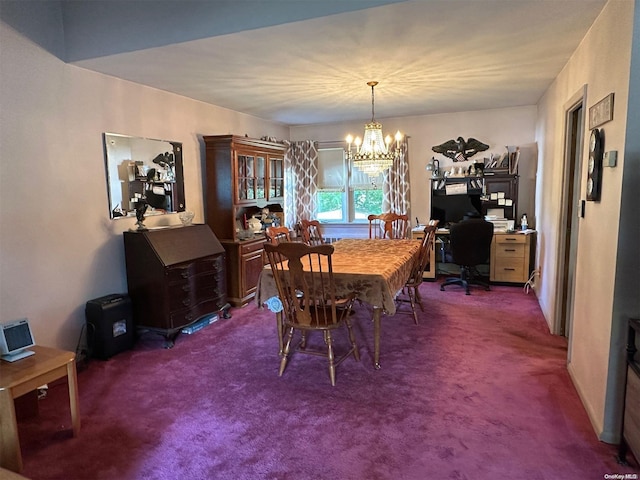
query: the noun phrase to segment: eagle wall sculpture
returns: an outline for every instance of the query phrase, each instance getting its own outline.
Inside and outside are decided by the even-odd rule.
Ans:
[[[435,153],[440,153],[450,158],[455,162],[460,162],[469,160],[474,155],[479,152],[487,150],[490,145],[485,144],[474,138],[470,138],[466,141],[461,137],[459,137],[455,140],[450,140],[439,145],[431,147]]]

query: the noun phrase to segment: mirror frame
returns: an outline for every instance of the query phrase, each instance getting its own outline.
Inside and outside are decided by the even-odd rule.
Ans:
[[[185,201],[183,167],[183,150],[181,142],[170,141],[105,132],[103,136],[109,215],[110,219],[135,218],[136,214],[133,198],[142,196],[147,188],[164,188],[169,206],[167,210],[149,209],[145,215],[156,215],[181,212],[185,210]],[[173,167],[169,164],[173,159]]]

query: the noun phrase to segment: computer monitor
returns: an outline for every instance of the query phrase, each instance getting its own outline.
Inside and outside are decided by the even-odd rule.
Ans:
[[[432,195],[431,219],[438,219],[440,227],[445,227],[450,224],[462,221],[465,217],[472,216],[480,216],[482,211],[482,203],[479,195],[471,194],[462,194],[458,195]]]
[[[27,318],[17,320],[8,322],[0,323],[0,358],[5,361],[12,362],[32,355],[36,352],[27,349],[35,345],[34,338]]]

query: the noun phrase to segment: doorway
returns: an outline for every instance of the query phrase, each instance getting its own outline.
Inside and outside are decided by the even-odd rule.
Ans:
[[[558,286],[556,304],[555,334],[567,337],[570,342],[573,311],[579,220],[584,214],[582,202],[580,198],[581,172],[584,135],[584,99],[586,95],[586,88],[575,95],[565,106],[565,123],[564,170],[562,190],[562,211],[560,223],[560,254],[558,258]]]

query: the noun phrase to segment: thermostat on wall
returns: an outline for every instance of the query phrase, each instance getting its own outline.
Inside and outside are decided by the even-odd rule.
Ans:
[[[606,167],[615,167],[617,162],[617,151],[609,151],[604,153],[603,162],[603,166]]]

